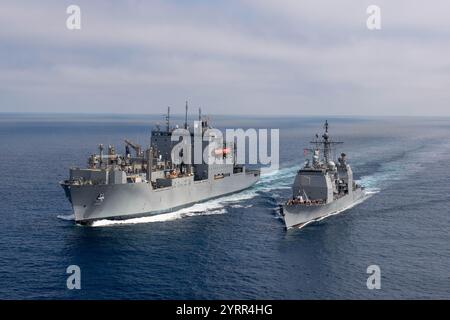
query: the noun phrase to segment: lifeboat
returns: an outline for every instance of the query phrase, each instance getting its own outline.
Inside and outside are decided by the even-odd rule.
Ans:
[[[219,148],[214,150],[214,154],[217,156],[225,155],[231,153],[231,149],[227,147],[225,148]]]

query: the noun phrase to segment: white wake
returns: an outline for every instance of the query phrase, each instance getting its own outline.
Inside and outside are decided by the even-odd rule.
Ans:
[[[64,220],[71,221],[75,220],[75,218],[74,214],[69,214],[71,215],[58,215],[57,218]]]
[[[195,204],[191,206],[176,211],[143,217],[120,220],[116,220],[104,219],[93,222],[91,226],[96,227],[136,224],[171,221],[181,219],[187,217],[223,214],[227,212],[227,207],[236,208],[249,208],[253,206],[240,203],[251,199],[257,196],[258,192],[265,192],[276,189],[290,188],[289,184],[292,177],[298,169],[289,167],[268,173],[262,175],[260,180],[251,188],[238,193]]]

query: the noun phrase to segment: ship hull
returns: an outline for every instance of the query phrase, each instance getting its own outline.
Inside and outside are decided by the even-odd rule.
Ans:
[[[295,227],[300,228],[308,223],[325,217],[347,209],[351,207],[363,199],[365,194],[363,189],[359,188],[349,194],[332,202],[321,205],[308,205],[295,204],[289,205],[285,204],[282,208],[286,230]]]
[[[174,187],[153,189],[150,183],[138,183],[101,185],[63,186],[72,204],[76,223],[88,224],[94,221],[104,219],[125,219],[143,216],[149,216],[172,211],[199,202],[241,191],[250,187],[259,180],[259,172],[245,172],[217,180],[207,180],[195,181]]]

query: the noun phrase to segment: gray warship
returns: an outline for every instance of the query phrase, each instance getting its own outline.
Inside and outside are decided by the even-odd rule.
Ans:
[[[172,134],[178,126],[174,128],[170,126],[170,108],[168,108],[165,131],[158,125],[151,132],[150,146],[145,150],[139,145],[125,139],[125,155],[117,154],[114,146],[109,146],[106,154],[104,145],[99,144],[99,153],[90,156],[88,162],[88,168],[70,168],[70,174],[69,179],[59,182],[72,206],[76,222],[80,224],[91,224],[94,220],[107,219],[126,219],[134,217],[147,216],[168,212],[210,199],[241,191],[251,186],[259,180],[260,170],[249,170],[244,165],[236,164],[234,153],[234,146],[226,145],[213,151],[215,156],[225,159],[233,157],[231,161],[218,164],[210,164],[203,161],[198,164],[193,164],[192,158],[194,153],[180,154],[182,162],[175,165],[171,155],[172,149],[178,142],[172,140]],[[191,136],[202,135],[210,126],[207,119],[203,117],[199,108],[199,119],[194,128],[189,128],[187,122],[187,103],[184,127]],[[203,150],[207,147],[207,142],[203,141],[200,145]],[[131,149],[135,150],[133,155]]]
[[[329,127],[327,120],[324,126],[325,131],[320,140],[317,134],[315,140],[310,142],[315,146],[311,149],[305,149],[305,152],[312,152],[312,161],[306,160],[304,167],[299,170],[295,178],[292,190],[292,197],[285,203],[281,207],[281,212],[287,229],[294,227],[302,227],[311,222],[344,210],[358,203],[365,195],[364,187],[354,183],[352,170],[350,166],[347,162],[346,154],[342,152],[336,164],[333,160],[332,153],[335,145],[342,144],[343,142],[332,141],[328,131]]]

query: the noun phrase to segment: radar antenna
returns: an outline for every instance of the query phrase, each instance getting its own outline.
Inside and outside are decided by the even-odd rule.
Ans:
[[[344,142],[336,141],[332,141],[331,137],[330,137],[328,132],[329,126],[328,122],[326,119],[324,126],[325,131],[323,135],[321,140],[318,140],[318,134],[316,134],[316,138],[315,141],[313,141],[309,142],[316,145],[316,150],[323,150],[323,152],[325,163],[327,163],[332,160],[332,158],[331,153],[334,146],[334,145],[341,144]]]

